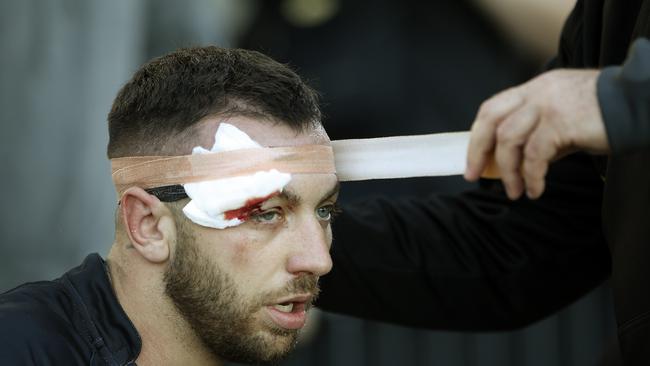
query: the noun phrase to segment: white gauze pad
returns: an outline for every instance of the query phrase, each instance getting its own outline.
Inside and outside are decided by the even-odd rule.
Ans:
[[[227,218],[226,213],[246,206],[249,202],[267,197],[282,190],[291,180],[291,174],[285,173],[273,169],[268,171],[261,171],[251,175],[184,184],[184,189],[191,200],[183,209],[184,215],[193,222],[201,226],[219,229],[223,229],[241,224],[245,221],[237,217]],[[215,141],[211,151],[198,146],[193,149],[192,154],[207,154],[242,149],[263,148],[245,133],[234,126],[226,123],[221,123],[215,135]]]

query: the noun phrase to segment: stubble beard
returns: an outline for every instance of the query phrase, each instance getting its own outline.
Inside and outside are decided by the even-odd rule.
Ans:
[[[184,235],[183,241],[177,246],[175,254],[164,276],[165,291],[179,312],[209,350],[220,359],[240,363],[276,363],[286,357],[295,347],[299,330],[291,330],[274,327],[262,327],[255,322],[255,314],[266,305],[263,301],[297,293],[318,293],[317,276],[305,276],[298,279],[281,291],[247,300],[238,291],[234,280],[205,257],[200,255],[193,241]]]

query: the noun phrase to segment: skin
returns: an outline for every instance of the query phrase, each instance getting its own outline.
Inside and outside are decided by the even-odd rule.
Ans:
[[[165,277],[179,245],[190,245],[203,264],[212,265],[210,269],[227,275],[232,281],[234,298],[225,302],[255,304],[248,314],[248,332],[257,339],[263,340],[269,353],[281,353],[291,348],[296,335],[279,326],[273,319],[269,307],[289,297],[299,295],[310,298],[314,293],[291,293],[302,288],[287,288],[288,284],[322,276],[330,271],[332,263],[329,253],[332,237],[329,218],[322,207],[330,207],[335,203],[338,192],[337,177],[333,174],[294,175],[285,189],[286,195],[277,196],[263,203],[261,214],[240,226],[219,230],[202,227],[173,212],[170,207],[138,187],[131,188],[122,196],[119,215],[122,222],[116,231],[116,240],[108,257],[111,280],[118,300],[142,337],[142,350],[137,360],[138,365],[220,365],[223,361],[200,337],[166,292]],[[227,122],[236,126],[264,146],[285,146],[309,144],[329,144],[329,139],[323,130],[314,128],[298,134],[286,126],[244,117],[209,118],[199,123],[197,145],[211,147],[219,122]]]
[[[518,199],[525,192],[530,199],[538,199],[545,190],[545,177],[551,162],[572,152],[585,151],[594,154],[608,154],[610,149],[596,94],[596,82],[600,72],[596,70],[579,70],[565,69],[547,72],[521,85],[504,91],[489,99],[482,104],[472,127],[467,159],[466,180],[473,181],[478,179],[490,160],[494,159],[509,198],[513,200]]]

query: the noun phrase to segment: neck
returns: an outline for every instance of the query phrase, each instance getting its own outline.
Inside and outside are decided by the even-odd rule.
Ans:
[[[164,285],[155,281],[162,277],[158,270],[132,261],[125,266],[124,256],[115,252],[119,245],[115,243],[107,259],[112,285],[119,302],[141,337],[142,343],[142,348],[136,363],[141,366],[156,365],[205,365],[219,366],[223,363],[213,355],[203,344],[164,293]],[[135,258],[137,253],[125,253]]]

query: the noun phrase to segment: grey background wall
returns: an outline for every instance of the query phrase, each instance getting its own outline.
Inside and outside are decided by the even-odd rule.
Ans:
[[[56,277],[79,262],[90,252],[106,253],[112,241],[115,200],[104,150],[107,141],[106,116],[115,93],[137,67],[147,59],[181,46],[212,43],[224,46],[240,44],[266,51],[281,60],[290,62],[315,81],[331,105],[326,107],[334,137],[371,136],[400,131],[394,126],[373,130],[370,124],[348,122],[364,117],[353,116],[346,95],[337,94],[336,83],[332,83],[332,70],[315,64],[312,59],[321,57],[304,37],[320,37],[318,29],[276,28],[267,39],[260,36],[265,27],[274,25],[269,3],[283,6],[282,2],[268,2],[264,5],[252,0],[135,1],[131,0],[92,1],[78,0],[3,0],[0,4],[0,186],[3,198],[0,222],[0,292],[23,282]],[[573,366],[596,365],[613,334],[612,312],[608,291],[604,286],[558,314],[524,330],[503,333],[469,334],[417,330],[360,320],[333,314],[322,314],[314,337],[287,360],[284,365],[446,365],[450,366],[509,365],[539,366],[554,365]],[[491,90],[487,87],[470,100],[465,101],[466,108],[455,117],[446,110],[429,110],[411,98],[410,103],[417,110],[422,110],[423,120],[411,118],[418,132],[466,128],[477,105]],[[424,183],[401,182],[390,189],[451,191],[468,187],[460,180],[428,180]],[[513,83],[526,72],[519,69],[514,77],[507,62],[495,62],[489,73],[495,79],[492,88]],[[374,6],[363,10],[366,18],[384,16],[387,21],[376,23],[376,31],[390,28],[390,10],[376,1]],[[359,199],[362,191],[383,192],[383,186],[349,186],[346,199]],[[345,16],[331,21],[326,27],[345,27]],[[335,73],[355,73],[344,64],[336,64]],[[365,95],[362,89],[338,87],[352,95]],[[329,45],[335,48],[335,34],[322,27],[323,33],[332,34]],[[337,50],[338,57],[354,62],[354,57],[346,58],[345,50]],[[365,119],[378,118],[368,109]],[[449,118],[424,118],[435,113]],[[389,42],[405,45],[387,35]],[[335,109],[336,102],[348,109]],[[368,25],[362,28],[369,33],[373,29]],[[437,27],[454,27],[452,22]],[[467,50],[457,47],[460,56]],[[446,120],[446,124],[429,120]],[[355,109],[365,108],[362,102]]]

